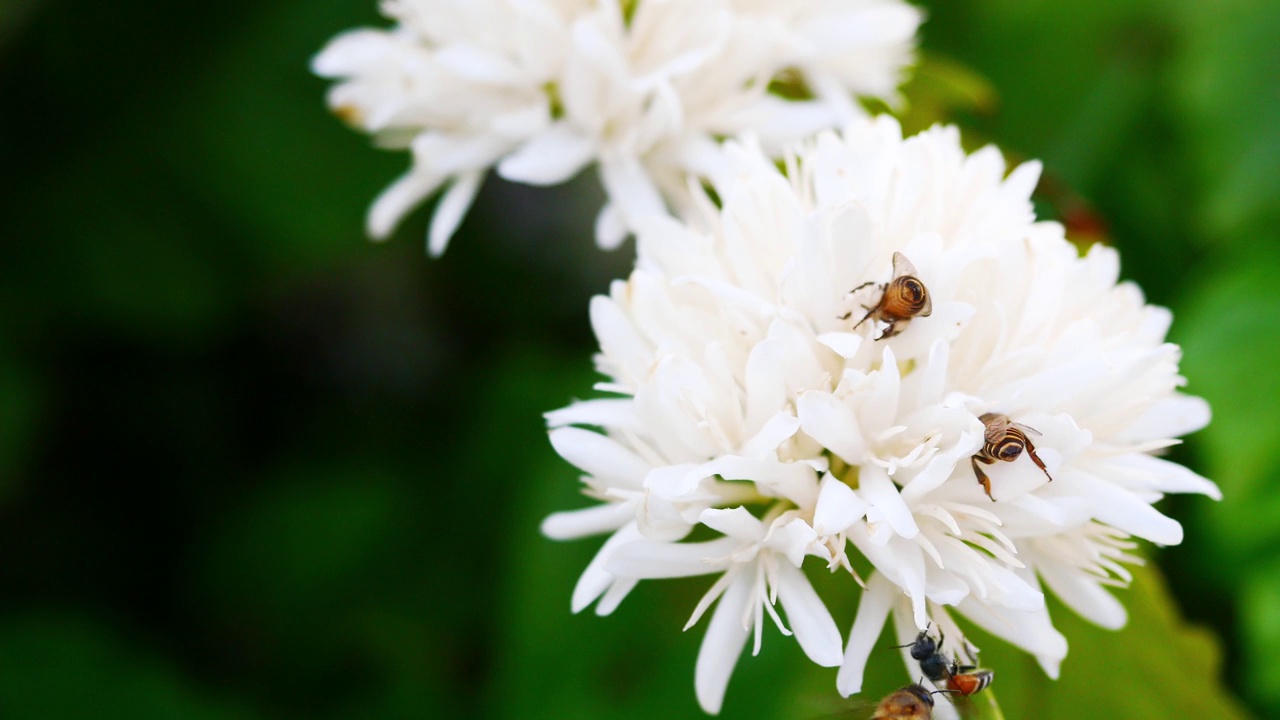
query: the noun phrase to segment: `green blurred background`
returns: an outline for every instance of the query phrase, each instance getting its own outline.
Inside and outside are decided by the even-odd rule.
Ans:
[[[536,191],[491,180],[445,257],[431,262],[422,251],[427,211],[416,212],[387,245],[371,245],[361,234],[366,205],[406,164],[405,156],[375,151],[323,109],[325,83],[307,73],[308,58],[339,30],[380,21],[373,0],[77,3],[66,0],[0,0],[0,225],[6,248],[0,279],[0,718],[701,718],[691,686],[701,627],[679,632],[707,579],[645,583],[609,618],[569,614],[569,591],[599,542],[551,543],[536,532],[547,512],[581,506],[574,471],[551,452],[539,414],[590,392],[588,298],[628,271],[631,249],[605,255],[592,246],[595,181]],[[1187,525],[1185,546],[1160,552],[1125,598],[1132,624],[1119,634],[1093,629],[1055,604],[1055,617],[1073,645],[1060,682],[1049,682],[1025,656],[982,642],[1007,718],[1280,717],[1280,494],[1273,463],[1280,459],[1280,203],[1280,3],[1258,1],[969,0],[931,3],[908,125],[945,113],[964,125],[968,139],[998,141],[1013,157],[1042,157],[1050,171],[1042,212],[1066,220],[1076,236],[1105,233],[1153,302],[1173,307],[1190,391],[1212,401],[1217,419],[1175,455],[1220,483],[1228,499],[1170,498],[1162,507]],[[769,630],[761,656],[742,660],[729,689],[724,718],[807,718],[833,712],[834,671],[811,666],[792,642]],[[887,647],[874,657],[867,693],[884,693],[908,679]],[[838,590],[832,611],[847,629],[857,598]]]

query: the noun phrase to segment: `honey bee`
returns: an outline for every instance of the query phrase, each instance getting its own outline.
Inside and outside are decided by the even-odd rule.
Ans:
[[[994,501],[991,491],[989,476],[979,467],[978,462],[991,465],[998,461],[1014,462],[1025,450],[1039,469],[1052,481],[1046,467],[1036,453],[1034,445],[1027,436],[1026,431],[1039,435],[1038,431],[1028,426],[1013,422],[1005,415],[996,413],[985,413],[979,418],[985,426],[984,437],[984,444],[981,450],[971,458],[971,464],[978,482],[982,485],[988,497]]]
[[[945,638],[940,629],[939,638],[936,642],[930,637],[927,628],[921,632],[913,643],[897,647],[910,647],[910,653],[913,659],[917,660],[924,675],[937,685],[962,696],[970,696],[989,686],[995,677],[993,671],[969,665],[960,666],[956,660],[948,661],[941,651]]]
[[[904,687],[885,697],[876,708],[870,720],[931,720],[934,703],[931,692],[919,684],[912,684]]]
[[[868,312],[854,326],[854,330],[869,319],[886,323],[886,327],[877,340],[890,338],[902,332],[914,317],[930,316],[932,310],[930,297],[924,284],[916,275],[917,271],[910,261],[900,252],[894,252],[893,257],[894,277],[889,283],[881,286],[881,297],[873,307],[867,308]],[[855,292],[874,283],[868,282],[850,291]],[[850,311],[839,318],[846,319],[852,315]]]

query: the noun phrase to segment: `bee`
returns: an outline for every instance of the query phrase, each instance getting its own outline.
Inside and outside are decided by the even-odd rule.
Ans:
[[[910,655],[919,663],[922,673],[937,685],[945,687],[949,691],[964,696],[970,696],[989,686],[995,677],[993,671],[969,665],[960,666],[956,660],[948,661],[941,651],[945,638],[940,629],[939,638],[936,642],[930,637],[927,628],[921,632],[913,643],[896,647],[910,647]]]
[[[931,720],[934,703],[931,692],[919,684],[912,684],[904,687],[885,697],[876,708],[870,720]]]
[[[972,666],[958,666],[953,662],[948,671],[946,686],[948,690],[963,696],[970,696],[988,687],[994,679],[994,672],[987,669],[982,669]]]
[[[885,322],[886,327],[877,340],[890,338],[904,331],[913,318],[929,316],[932,310],[929,294],[924,284],[916,275],[917,271],[910,261],[900,252],[894,252],[893,257],[894,278],[888,283],[881,286],[881,297],[873,307],[867,308],[868,312],[854,326],[854,330],[869,319]],[[873,284],[868,282],[853,289],[851,293]],[[843,314],[839,319],[849,319],[851,312]]]
[[[947,676],[949,669],[947,659],[940,653],[944,640],[944,636],[940,629],[939,638],[936,642],[928,634],[929,629],[922,630],[913,643],[896,647],[910,647],[910,656],[919,663],[922,673],[937,685],[942,685]]]
[[[1037,456],[1034,445],[1027,436],[1026,431],[1039,435],[1038,431],[1028,426],[1013,422],[1005,415],[996,413],[985,413],[979,418],[985,426],[984,437],[984,444],[981,450],[971,458],[971,464],[978,482],[982,485],[988,497],[994,501],[991,491],[989,476],[979,467],[978,462],[991,465],[998,461],[1014,462],[1025,450],[1039,469],[1052,481],[1043,461]]]

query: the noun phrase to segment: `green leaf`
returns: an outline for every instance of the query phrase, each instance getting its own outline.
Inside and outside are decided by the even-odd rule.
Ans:
[[[1271,707],[1280,707],[1280,657],[1274,650],[1280,646],[1280,615],[1275,611],[1280,605],[1280,562],[1271,561],[1260,565],[1242,579],[1243,587],[1240,612],[1242,627],[1249,629],[1242,638],[1247,661],[1244,665],[1246,685],[1251,696],[1261,699]]]
[[[1173,100],[1179,104],[1204,185],[1200,206],[1203,236],[1214,243],[1249,241],[1241,232],[1245,228],[1274,223],[1280,219],[1275,200],[1277,186],[1274,169],[1280,162],[1280,137],[1274,130],[1280,122],[1280,87],[1273,72],[1248,70],[1280,67],[1280,46],[1275,40],[1280,31],[1280,4],[1267,0],[1226,0],[1210,3],[1191,0],[1167,3],[1169,18],[1182,28],[1184,39],[1176,62]]]
[[[1135,568],[1132,587],[1117,592],[1129,612],[1129,624],[1119,632],[1107,631],[1083,620],[1056,601],[1050,604],[1055,624],[1071,645],[1058,681],[1048,680],[1031,659],[994,640],[976,640],[983,649],[983,664],[996,670],[1000,701],[1007,718],[1072,719],[1094,716],[1114,720],[1144,720],[1150,718],[1247,718],[1249,713],[1223,688],[1221,674],[1221,651],[1215,638],[1207,631],[1184,623],[1160,573],[1152,567]]]
[[[1273,492],[1280,447],[1275,441],[1275,428],[1280,426],[1280,374],[1275,373],[1275,359],[1280,356],[1280,337],[1275,330],[1275,319],[1280,316],[1280,285],[1274,281],[1280,269],[1280,252],[1273,250],[1274,240],[1241,253],[1222,257],[1218,271],[1208,271],[1200,289],[1190,298],[1173,329],[1184,350],[1182,371],[1189,380],[1188,392],[1205,397],[1214,409],[1214,420],[1197,438],[1207,461],[1207,474],[1218,482],[1226,496],[1219,506],[1204,508],[1204,515],[1224,546],[1218,549],[1239,564],[1270,550],[1280,538],[1280,497]],[[1232,563],[1216,563],[1220,571],[1234,573],[1241,567]]]

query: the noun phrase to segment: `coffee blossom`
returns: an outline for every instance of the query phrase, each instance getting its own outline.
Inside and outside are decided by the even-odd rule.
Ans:
[[[782,171],[757,144],[731,145],[732,164],[685,222],[657,215],[638,229],[638,268],[590,305],[604,395],[548,414],[555,451],[580,469],[591,506],[550,516],[542,528],[552,538],[610,535],[575,587],[571,607],[609,614],[640,580],[706,575],[708,588],[688,625],[710,616],[694,672],[697,698],[706,712],[718,712],[733,668],[748,641],[758,651],[765,624],[793,636],[814,663],[839,667],[836,686],[845,695],[860,691],[865,660],[891,613],[901,644],[932,626],[961,657],[973,656],[953,615],[1030,652],[1053,677],[1068,649],[1045,604],[1046,589],[1083,617],[1111,629],[1125,624],[1125,610],[1106,588],[1128,583],[1134,538],[1168,546],[1182,541],[1182,526],[1152,507],[1165,493],[1219,494],[1216,485],[1158,454],[1210,420],[1205,402],[1180,393],[1179,348],[1164,341],[1171,313],[1146,304],[1137,286],[1119,281],[1115,250],[1097,244],[1082,255],[1055,222],[1036,222],[1030,200],[1040,167],[1030,162],[1010,171],[994,147],[965,155],[956,129],[940,127],[904,140],[895,121],[856,120],[842,133],[822,132],[789,157]],[[845,637],[805,573],[825,569],[847,576],[846,590],[862,599]],[[894,280],[912,277],[928,292],[912,307]],[[852,568],[866,563],[873,568],[862,590]],[[910,680],[921,672],[908,657]]]
[[[391,29],[357,29],[335,37],[313,62],[315,73],[339,80],[327,97],[334,112],[387,147],[411,151],[411,169],[382,193],[370,210],[367,229],[374,238],[386,237],[409,210],[443,187],[429,233],[429,251],[442,253],[491,166],[505,179],[536,185],[558,184],[595,162],[608,199],[596,222],[597,240],[603,247],[617,246],[642,216],[663,211],[683,193],[685,174],[712,176],[724,169],[717,138],[752,131],[770,149],[862,115],[857,96],[892,100],[912,55],[921,12],[897,0],[791,0],[782,4],[751,0],[553,0],[384,0],[381,11],[396,23]]]

